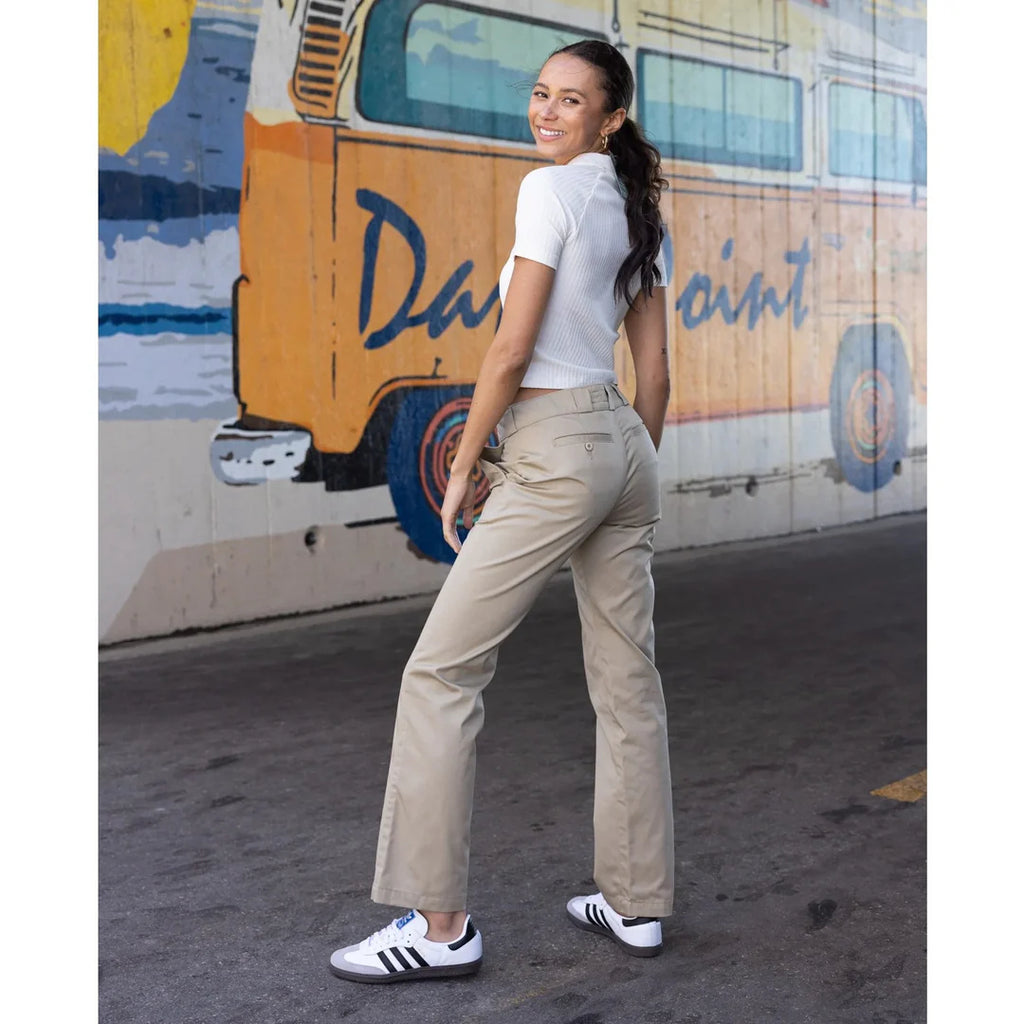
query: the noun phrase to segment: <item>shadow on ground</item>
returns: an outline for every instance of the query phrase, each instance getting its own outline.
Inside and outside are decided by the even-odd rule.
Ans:
[[[925,518],[915,515],[814,536],[657,557],[657,648],[669,709],[677,840],[677,909],[665,927],[665,951],[655,960],[633,960],[607,939],[571,928],[563,910],[568,896],[589,891],[594,722],[586,694],[572,584],[560,574],[504,649],[488,696],[477,778],[471,909],[485,939],[485,965],[476,979],[387,986],[355,986],[328,975],[329,952],[380,927],[394,914],[367,899],[400,672],[429,606],[421,600],[103,654],[100,671],[100,1021],[157,1024],[365,1021],[542,1022],[554,1024],[921,1024],[925,1019],[925,805],[872,796],[870,791],[925,769]]]

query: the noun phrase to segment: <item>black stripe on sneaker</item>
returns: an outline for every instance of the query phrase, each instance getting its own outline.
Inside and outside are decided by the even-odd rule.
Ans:
[[[449,949],[454,951],[459,949],[466,944],[471,941],[476,934],[476,929],[472,923],[471,919],[467,918],[465,935],[454,942],[449,944]]]
[[[632,918],[623,918],[622,924],[626,927],[652,923],[656,922],[660,919],[656,917],[636,917]]]
[[[596,923],[592,916],[591,910],[591,906],[589,903],[585,903],[584,909],[587,921],[593,924]]]
[[[395,973],[398,969],[387,957],[384,951],[381,951],[377,954],[382,963],[387,969],[389,973]]]
[[[407,951],[410,957],[414,959],[421,967],[425,967],[429,966],[427,962],[415,948],[409,947]]]
[[[611,930],[601,914],[600,909],[595,904],[586,903],[586,914],[589,921],[596,926],[607,930]]]
[[[600,918],[602,924],[610,931],[612,930],[602,909],[598,908],[596,912]]]
[[[397,947],[393,947],[389,951],[392,956],[396,959],[403,969],[410,969],[412,965],[403,957],[401,950]]]

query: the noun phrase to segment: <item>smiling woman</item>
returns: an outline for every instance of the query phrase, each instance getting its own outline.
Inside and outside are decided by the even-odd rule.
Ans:
[[[621,107],[613,112],[606,111],[606,99],[597,71],[583,60],[568,54],[556,54],[545,64],[542,75],[545,80],[535,83],[529,107],[530,126],[540,153],[561,166],[582,152],[599,152],[607,149],[609,135],[620,128],[626,112]]]
[[[443,538],[457,555],[403,674],[371,896],[378,903],[415,908],[366,939],[334,951],[329,966],[342,979],[369,984],[474,974],[482,964],[482,939],[466,910],[476,737],[483,720],[483,692],[495,671],[499,647],[523,619],[551,576],[565,563],[572,567],[582,628],[587,681],[598,722],[594,807],[594,879],[602,891],[570,899],[565,908],[573,925],[611,937],[632,956],[652,957],[661,950],[661,919],[673,911],[674,845],[664,697],[654,657],[652,553],[660,506],[657,453],[668,401],[666,272],[662,244],[660,155],[627,116],[635,85],[623,54],[604,40],[588,39],[557,49],[543,64],[523,114],[540,156],[553,162],[522,177],[516,205],[514,245],[498,281],[503,312],[472,389],[433,413],[429,391],[403,405],[395,429],[439,438],[419,459],[419,475],[441,521]],[[614,344],[624,326],[636,373],[636,399],[631,405],[616,384]],[[481,512],[475,473],[483,471],[491,487]],[[388,465],[389,478],[402,474],[403,450]]]

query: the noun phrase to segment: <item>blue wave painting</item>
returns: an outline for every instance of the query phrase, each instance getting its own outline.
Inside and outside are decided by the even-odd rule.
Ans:
[[[205,418],[231,416],[237,410],[231,384],[231,285],[238,272],[237,228],[243,160],[243,122],[256,29],[255,20],[193,17],[188,52],[173,98],[154,114],[143,137],[122,156],[102,149],[99,154],[98,231],[100,251],[99,338],[99,414],[101,419]]]

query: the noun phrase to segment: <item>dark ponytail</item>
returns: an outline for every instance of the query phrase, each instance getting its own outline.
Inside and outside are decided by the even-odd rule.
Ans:
[[[619,130],[608,137],[608,151],[612,157],[617,175],[626,190],[625,205],[631,249],[618,272],[615,283],[615,295],[625,297],[631,306],[637,295],[629,295],[629,287],[639,272],[640,293],[650,296],[661,275],[655,264],[664,232],[659,206],[661,192],[669,184],[661,174],[661,158],[658,149],[646,139],[640,127],[627,116]],[[582,40],[554,52],[578,57],[597,69],[602,76],[608,114],[620,108],[628,111],[633,98],[634,84],[632,73],[624,57],[609,43],[599,40]]]
[[[665,232],[659,209],[660,192],[669,184],[661,175],[660,153],[643,135],[637,123],[627,117],[619,130],[609,137],[608,148],[612,155],[618,177],[626,189],[626,212],[631,248],[616,277],[615,288],[617,295],[625,295],[631,306],[635,296],[629,296],[627,289],[639,270],[640,292],[650,297],[661,276],[655,262]]]

